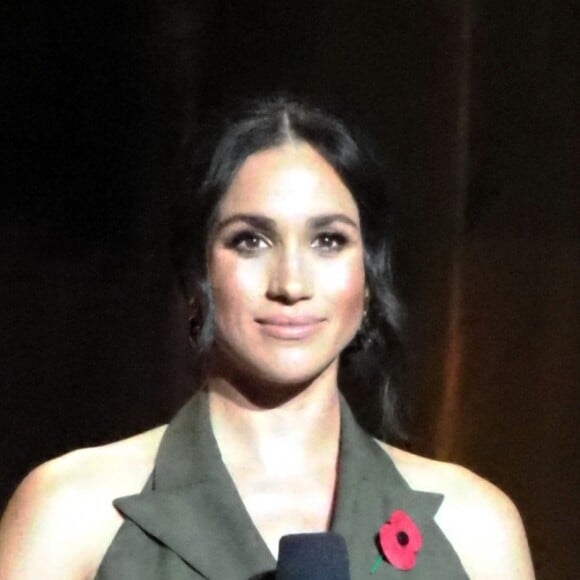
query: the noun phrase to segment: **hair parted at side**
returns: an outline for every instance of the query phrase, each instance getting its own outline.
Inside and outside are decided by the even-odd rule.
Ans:
[[[178,212],[173,248],[176,265],[182,274],[195,309],[191,323],[191,337],[195,352],[196,381],[201,385],[205,377],[205,362],[214,337],[214,309],[208,278],[206,251],[218,204],[244,161],[252,154],[291,142],[308,143],[333,167],[353,196],[358,206],[363,240],[365,276],[369,292],[368,309],[358,334],[341,354],[338,379],[339,386],[362,425],[373,435],[392,441],[405,439],[402,421],[408,396],[402,383],[403,353],[401,334],[402,308],[394,292],[391,267],[393,247],[393,212],[392,193],[384,165],[374,146],[358,127],[321,108],[287,95],[278,95],[244,102],[229,113],[209,122],[193,135],[183,202]]]

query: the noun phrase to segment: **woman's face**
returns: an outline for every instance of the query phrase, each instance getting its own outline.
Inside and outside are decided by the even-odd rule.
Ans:
[[[365,288],[363,248],[358,209],[352,195],[330,165],[309,145],[299,143],[286,145],[253,154],[242,165],[220,203],[208,246],[208,265],[215,307],[217,359],[244,376],[277,385],[300,384],[311,380],[327,369],[336,370],[339,354],[355,335],[361,322]]]

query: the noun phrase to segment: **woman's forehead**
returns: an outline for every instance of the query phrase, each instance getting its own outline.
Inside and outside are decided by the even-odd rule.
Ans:
[[[296,144],[290,143],[282,146],[258,152],[248,157],[237,172],[219,204],[218,213],[220,219],[234,213],[258,213],[281,219],[308,219],[315,215],[334,213],[343,213],[358,223],[358,208],[351,193],[331,165],[315,150],[309,145],[302,143]]]

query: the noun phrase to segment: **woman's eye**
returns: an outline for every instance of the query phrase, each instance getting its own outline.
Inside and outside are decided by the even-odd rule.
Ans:
[[[347,242],[347,238],[343,234],[330,232],[323,232],[317,236],[315,244],[316,247],[319,247],[324,250],[338,250],[342,248]]]
[[[266,244],[262,237],[252,232],[240,232],[232,238],[227,246],[244,252],[251,252],[260,249],[260,244]]]

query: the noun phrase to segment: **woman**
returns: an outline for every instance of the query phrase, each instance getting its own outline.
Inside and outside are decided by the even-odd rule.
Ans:
[[[365,418],[373,428],[397,436],[396,382],[392,377],[398,355],[398,309],[390,281],[391,210],[381,166],[365,144],[337,118],[318,109],[287,98],[275,98],[246,106],[224,124],[196,155],[185,235],[175,249],[191,310],[191,337],[196,351],[199,391],[171,424],[107,446],[76,451],[36,468],[23,482],[10,502],[0,529],[0,577],[5,580],[98,578],[244,579],[264,577],[275,569],[279,538],[287,534],[333,530],[346,538],[352,578],[400,578],[533,578],[525,534],[517,510],[501,491],[463,468],[422,458],[371,438],[360,429],[339,390],[353,403],[382,412]]]

